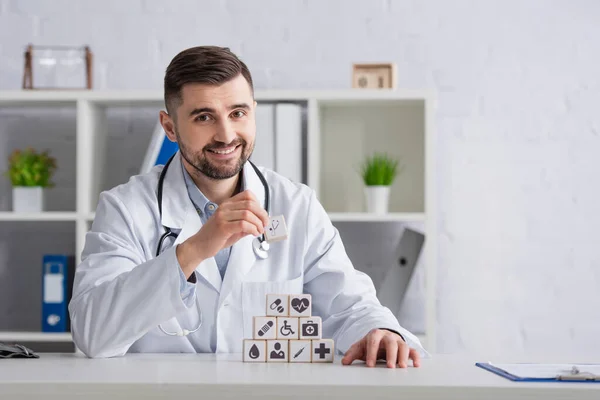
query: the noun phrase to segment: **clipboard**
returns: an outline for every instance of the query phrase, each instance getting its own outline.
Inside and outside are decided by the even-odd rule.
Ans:
[[[600,383],[600,364],[497,364],[477,362],[476,366],[510,380],[518,382],[577,382]],[[513,371],[518,370],[522,372],[518,374]],[[527,370],[531,371],[527,375]]]

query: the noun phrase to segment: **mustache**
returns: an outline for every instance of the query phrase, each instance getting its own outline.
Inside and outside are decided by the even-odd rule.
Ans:
[[[220,142],[209,144],[205,146],[204,146],[203,150],[217,150],[231,147],[232,146],[236,146],[240,145],[245,146],[247,142],[243,139],[239,138],[235,140],[228,144],[227,144]]]

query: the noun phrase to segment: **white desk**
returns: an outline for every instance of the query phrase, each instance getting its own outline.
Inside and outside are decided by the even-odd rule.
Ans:
[[[473,365],[476,360],[466,360],[451,356],[437,356],[423,361],[421,368],[388,369],[382,364],[376,368],[366,368],[363,363],[342,367],[338,358],[334,364],[260,364],[242,363],[240,355],[181,355],[177,354],[159,355],[129,355],[120,358],[91,360],[78,355],[42,354],[40,359],[20,359],[0,360],[0,399],[9,399],[108,399],[166,398],[171,399],[233,399],[254,398],[260,399],[301,398],[313,400],[318,398],[361,399],[525,399],[600,399],[600,383],[527,383],[511,382]]]

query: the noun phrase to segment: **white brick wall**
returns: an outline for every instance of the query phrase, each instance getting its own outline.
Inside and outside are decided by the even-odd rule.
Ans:
[[[432,88],[438,92],[439,104],[435,121],[439,146],[437,156],[439,236],[439,349],[444,352],[476,352],[488,355],[533,352],[600,353],[595,339],[600,336],[600,324],[597,317],[600,304],[600,251],[596,243],[600,226],[598,172],[600,168],[600,75],[597,68],[600,62],[600,1],[392,1],[335,1],[315,0],[293,1],[176,1],[142,0],[84,1],[0,0],[0,89],[17,89],[21,83],[23,46],[30,42],[38,44],[91,44],[95,57],[94,77],[96,88],[160,88],[166,64],[180,49],[199,44],[229,45],[250,65],[258,88],[349,88],[352,62],[364,61],[396,61],[400,88]]]

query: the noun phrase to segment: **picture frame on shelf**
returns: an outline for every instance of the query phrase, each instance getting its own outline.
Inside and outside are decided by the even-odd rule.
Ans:
[[[396,65],[393,63],[353,63],[352,86],[353,88],[364,89],[396,89],[397,81]]]
[[[89,46],[62,46],[58,45],[48,46],[35,46],[29,43],[24,54],[24,65],[22,89],[27,90],[41,89],[52,90],[63,90],[92,89],[92,62],[93,56]]]

